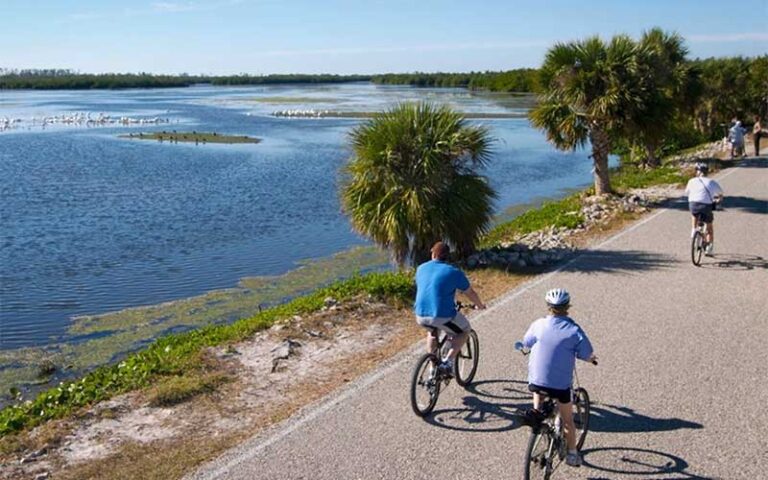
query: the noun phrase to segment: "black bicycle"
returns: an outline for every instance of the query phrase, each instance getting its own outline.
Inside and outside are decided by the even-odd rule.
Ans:
[[[706,225],[701,215],[697,215],[697,224],[691,243],[691,255],[692,263],[696,266],[700,266],[702,257],[704,254],[708,246],[708,242],[706,240]]]
[[[434,408],[437,402],[441,389],[448,385],[453,377],[463,387],[468,386],[473,380],[477,370],[479,359],[479,340],[476,332],[473,328],[469,333],[467,340],[458,354],[454,363],[454,371],[452,376],[438,368],[441,361],[447,354],[453,337],[440,330],[438,340],[437,353],[427,353],[421,356],[415,366],[412,375],[410,394],[412,408],[415,414],[421,417],[428,415]],[[461,302],[456,302],[457,312],[466,307]]]
[[[542,411],[544,419],[540,424],[532,429],[527,446],[525,456],[524,479],[528,480],[541,478],[549,480],[554,472],[567,455],[567,445],[558,406],[557,400],[545,396]],[[572,403],[574,410],[574,425],[576,430],[577,450],[581,450],[588,432],[591,407],[588,392],[583,388],[579,386],[578,377],[574,368],[575,388],[572,389]],[[524,348],[521,342],[517,342],[514,348],[526,356],[530,351]],[[597,365],[596,359],[592,364]]]

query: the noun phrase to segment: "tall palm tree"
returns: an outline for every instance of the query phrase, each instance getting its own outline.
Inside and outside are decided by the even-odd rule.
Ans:
[[[659,166],[658,150],[666,138],[670,136],[676,122],[681,122],[681,113],[688,113],[692,116],[695,98],[693,84],[695,77],[690,65],[685,59],[688,51],[681,36],[675,33],[667,33],[658,27],[645,32],[638,43],[638,73],[640,77],[643,98],[642,107],[631,114],[632,143],[640,146],[645,152],[645,164],[652,167]]]
[[[541,71],[541,83],[543,91],[539,97],[539,104],[528,114],[533,124],[545,132],[549,141],[561,150],[572,150],[590,143],[594,168],[594,186],[597,195],[611,192],[608,165],[608,158],[613,142],[626,134],[628,126],[628,113],[641,108],[642,101],[637,70],[636,44],[627,36],[620,34],[607,43],[596,37],[574,42],[555,44],[547,53]]]
[[[461,256],[472,251],[476,242],[489,226],[495,193],[478,171],[490,158],[492,140],[486,127],[469,125],[461,115],[447,107],[423,103],[402,103],[358,126],[349,134],[354,154],[346,169],[341,188],[342,204],[355,229],[389,251],[394,261],[401,267],[409,263],[416,264],[429,258],[429,249],[436,240],[448,241]]]

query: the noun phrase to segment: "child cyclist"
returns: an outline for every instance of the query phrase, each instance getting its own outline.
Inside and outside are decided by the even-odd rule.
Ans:
[[[526,412],[525,423],[535,427],[543,420],[542,407],[542,396],[546,395],[557,400],[559,405],[559,411],[565,430],[565,434],[568,451],[566,461],[568,465],[577,467],[581,465],[581,457],[576,448],[577,441],[573,417],[572,394],[573,373],[576,358],[587,361],[596,362],[592,346],[585,332],[571,318],[567,316],[570,304],[570,295],[566,290],[557,288],[547,292],[545,298],[550,314],[533,322],[525,335],[522,343],[525,348],[531,350],[528,375],[529,389],[533,393],[534,401],[533,409]]]

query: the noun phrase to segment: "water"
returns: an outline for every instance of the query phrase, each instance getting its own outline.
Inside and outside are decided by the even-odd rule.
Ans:
[[[296,267],[296,261],[327,256],[368,242],[354,233],[339,208],[338,191],[339,170],[348,159],[347,134],[359,119],[291,119],[270,117],[272,111],[290,108],[313,108],[349,111],[376,111],[403,99],[424,99],[449,103],[461,111],[519,113],[525,106],[506,96],[471,94],[463,90],[349,84],[329,86],[192,87],[184,89],[54,92],[0,91],[0,117],[22,118],[17,128],[0,133],[0,350],[68,342],[67,328],[73,316],[100,313],[192,296],[210,290],[234,286],[241,277],[280,274]],[[525,119],[484,120],[498,140],[487,174],[500,195],[497,210],[589,184],[591,164],[586,152],[568,154],[555,151]],[[264,140],[258,145],[198,145],[119,139],[118,134],[172,129],[252,135]],[[137,118],[162,117],[171,123],[159,125],[94,127],[31,124],[32,117],[59,115],[71,111]]]

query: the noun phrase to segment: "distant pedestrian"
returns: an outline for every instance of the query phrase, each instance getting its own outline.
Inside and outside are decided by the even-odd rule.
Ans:
[[[729,130],[728,140],[731,144],[731,159],[733,159],[737,156],[745,156],[744,145],[744,137],[746,130],[738,119],[735,119],[733,126]]]
[[[764,136],[768,136],[768,130],[764,130],[762,127],[759,114],[754,116],[754,122],[752,130],[753,134],[753,139],[755,154],[755,156],[759,156],[760,144],[760,139]]]

